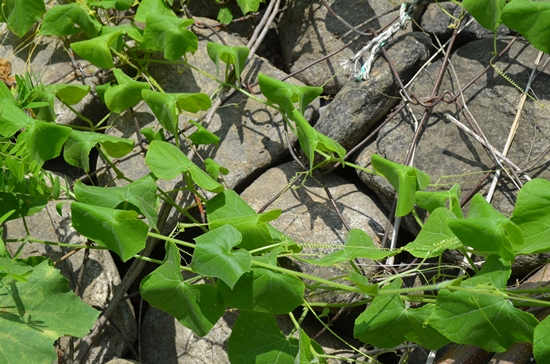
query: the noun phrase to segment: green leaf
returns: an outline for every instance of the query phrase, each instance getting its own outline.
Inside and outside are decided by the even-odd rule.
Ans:
[[[546,53],[550,53],[550,29],[548,25],[550,22],[550,1],[520,1],[517,0],[507,3],[502,12],[501,18],[505,25],[517,31],[530,42],[532,46]],[[505,0],[499,0],[499,3],[504,3]]]
[[[177,17],[168,16],[152,13],[148,13],[146,17],[146,25],[143,36],[142,49],[153,51],[163,51],[165,59],[172,60],[176,60],[189,52],[194,53],[198,48],[198,38],[194,33],[186,28],[194,23],[192,19],[181,19]]]
[[[92,6],[100,7],[107,10],[110,9],[114,9],[123,11],[126,10],[130,9],[133,4],[136,0],[105,0],[101,1],[95,1],[88,4]]]
[[[40,28],[40,34],[48,36],[60,36],[58,37],[68,36],[83,31],[88,38],[92,38],[97,37],[101,28],[101,23],[89,14],[88,10],[85,5],[78,3],[74,3],[70,4],[53,6],[45,15]]]
[[[463,5],[474,18],[484,27],[494,32],[496,31],[501,22],[501,13],[506,4],[506,0],[464,0]]]
[[[411,341],[416,343],[431,350],[436,350],[449,343],[449,340],[443,336],[432,327],[424,324],[434,309],[434,304],[427,304],[417,309],[406,307],[399,294],[382,294],[384,291],[400,289],[402,283],[401,278],[397,278],[391,283],[382,289],[379,295],[375,297],[371,304],[356,320],[354,330],[354,336],[363,342],[382,348],[390,348],[398,345],[406,341]]]
[[[142,95],[142,91],[150,88],[149,84],[145,82],[139,82],[126,75],[123,71],[117,68],[113,70],[113,71],[118,83],[117,85],[112,85],[106,90],[104,95],[106,104],[109,109],[110,110],[116,113],[120,113],[127,109],[136,105],[139,101],[143,100]]]
[[[199,145],[204,144],[206,145],[211,144],[215,145],[217,148],[220,138],[213,133],[209,131],[201,125],[191,120],[189,121],[197,127],[197,131],[193,132],[189,137],[195,145]]]
[[[27,33],[38,19],[46,12],[44,0],[3,0],[1,4],[0,21],[7,22],[9,30],[18,36],[21,37]]]
[[[239,231],[230,225],[225,225],[215,230],[212,230],[196,238],[196,247],[193,253],[191,267],[196,273],[221,279],[226,285],[232,288],[242,275],[251,270],[251,256],[249,252],[243,249],[232,250],[241,242],[242,236]]]
[[[299,329],[299,351],[295,359],[294,363],[299,364],[305,364],[316,363],[325,364],[327,363],[324,357],[320,357],[319,355],[324,355],[323,348],[313,340],[308,337],[304,330]]]
[[[550,362],[550,316],[548,316],[538,324],[534,331],[533,348],[533,352],[535,359],[537,363],[541,363]]]
[[[52,85],[46,85],[46,88],[53,92],[57,98],[66,103],[72,105],[76,104],[82,100],[90,91],[90,85],[59,84],[54,84]]]
[[[230,363],[249,364],[285,364],[294,363],[294,359],[297,355],[299,350],[299,343],[297,339],[283,335],[277,326],[275,318],[272,314],[249,312],[241,312],[235,323],[228,341],[228,346],[227,350]]]
[[[233,15],[230,9],[225,7],[224,7],[220,9],[217,16],[217,20],[222,24],[226,25],[230,24],[233,19]]]
[[[237,4],[238,4],[241,10],[245,15],[249,12],[254,12],[258,11],[261,0],[237,0]]]
[[[215,287],[207,284],[196,284],[192,285],[183,281],[180,269],[180,257],[178,249],[174,243],[166,242],[166,256],[164,262],[154,271],[143,279],[140,285],[140,292],[143,298],[153,306],[172,315],[182,324],[199,336],[205,336],[213,327],[225,311],[225,305],[217,300]]]
[[[302,115],[303,115],[308,105],[320,95],[321,95],[323,91],[322,87],[303,86],[296,86],[270,77],[261,73],[257,77],[258,79],[261,91],[268,100],[280,106],[286,114],[292,116],[292,112],[295,108],[294,103],[298,102],[298,109]]]
[[[344,156],[345,158],[346,151],[342,146],[335,141],[319,132],[311,126],[298,110],[293,110],[293,118],[296,123],[298,138],[300,145],[310,162],[310,171],[313,171],[314,157],[314,151],[319,151],[326,152],[334,158],[335,153],[343,163]]]
[[[116,253],[125,262],[131,258],[145,247],[148,229],[148,226],[142,221],[138,219],[138,214],[134,211],[126,211],[86,204],[77,202],[71,203],[71,211],[73,227],[81,234],[102,246],[106,247]]]
[[[496,211],[481,195],[477,194],[472,198],[470,205],[470,212],[467,219],[448,220],[447,223],[452,232],[461,240],[464,245],[470,246],[480,251],[480,254],[487,255],[495,253],[508,260],[512,260],[515,258],[514,245],[521,246],[524,241],[522,232],[519,227]]]
[[[359,258],[366,258],[374,260],[382,259],[394,254],[395,252],[380,249],[376,247],[369,235],[361,229],[354,228],[348,232],[343,249],[334,252],[326,255],[318,259],[299,259],[311,264],[322,266],[332,266],[338,263],[346,261],[352,261]]]
[[[216,73],[219,74],[219,66],[220,60],[229,65],[234,65],[235,71],[235,75],[240,83],[240,76],[246,64],[246,60],[251,50],[247,47],[243,47],[231,46],[209,42],[207,44],[207,51],[210,58],[216,65]]]
[[[224,225],[229,224],[239,230],[243,237],[242,242],[239,247],[249,250],[257,249],[262,247],[287,241],[289,246],[295,245],[295,243],[278,230],[267,224],[263,216],[275,217],[269,213],[258,214],[235,192],[231,190],[227,190],[211,198],[206,204],[206,211],[209,224],[211,229],[215,229]]]
[[[224,189],[222,185],[212,178],[190,160],[175,146],[167,142],[157,141],[153,141],[149,146],[148,152],[146,156],[146,163],[153,173],[159,178],[166,180],[171,180],[181,173],[185,172],[190,174],[194,183],[206,190],[217,193],[222,192]]]
[[[151,176],[147,175],[123,187],[115,187],[107,188],[91,186],[87,186],[78,181],[74,187],[74,191],[77,201],[91,205],[112,208],[116,208],[126,210],[132,210],[132,205],[136,207],[147,219],[151,227],[157,229],[158,215],[157,210],[159,203],[158,196],[156,195],[157,187],[155,182]]]
[[[524,244],[517,246],[513,246],[518,254],[529,254],[543,252],[550,250],[550,215],[550,182],[542,179],[532,179],[523,186],[518,195],[515,207],[510,220],[519,227],[523,233],[524,239]]]
[[[414,241],[405,246],[405,250],[415,257],[424,258],[430,258],[438,256],[442,254],[444,250],[456,249],[463,245],[455,235],[452,230],[448,227],[447,220],[452,219],[456,219],[456,216],[450,211],[442,207],[433,210],[424,225]]]
[[[68,282],[57,269],[50,265],[50,261],[44,261],[34,267],[30,273],[24,276],[26,282],[14,281],[8,275],[0,280],[0,304],[2,308],[0,316],[0,341],[2,345],[0,352],[0,363],[51,363],[57,359],[54,343],[59,337],[66,335],[77,337],[86,336],[100,313],[85,303],[69,289]],[[7,267],[10,263],[10,259],[2,259],[0,265]],[[17,264],[23,264],[20,260]],[[12,265],[10,270],[16,266]]]
[[[19,135],[17,139],[17,144],[22,143],[28,148],[32,160],[36,161],[39,166],[42,166],[44,162],[59,156],[63,145],[71,133],[72,129],[68,127],[43,121],[30,119],[33,121],[26,126],[26,130]]]
[[[166,141],[163,130],[165,130],[161,128],[156,132],[150,127],[146,127],[148,128],[144,128],[140,129],[140,133],[143,134],[150,144],[153,140],[163,141]]]
[[[504,290],[511,275],[511,263],[495,254],[488,256],[481,270],[473,277],[462,282],[461,287],[469,287],[473,288],[478,287],[482,288],[485,287],[490,287],[487,289],[493,289],[495,288]]]
[[[200,111],[205,111],[209,109],[212,105],[211,100],[209,96],[203,93],[177,93],[177,105],[180,111],[187,111],[193,113]]]
[[[366,277],[353,271],[351,271],[349,276],[350,280],[356,284],[357,286],[365,295],[370,296],[374,296],[378,295],[379,289],[379,285],[377,284],[370,284],[370,283]]]
[[[98,67],[108,69],[113,68],[114,64],[110,49],[110,46],[114,44],[119,36],[123,32],[119,31],[99,36],[89,40],[71,43],[71,47],[76,54]]]
[[[220,172],[224,175],[228,174],[228,172],[229,172],[227,168],[221,166],[213,160],[210,158],[208,158],[204,160],[204,162],[206,171],[213,179],[217,179],[218,177]]]
[[[461,290],[452,292],[445,289],[440,291],[438,297],[435,309],[428,320],[428,325],[432,326],[453,342],[478,346],[487,351],[494,352],[503,352],[516,342],[532,342],[534,330],[539,321],[531,314],[514,308],[512,302],[506,299],[495,289],[491,293],[490,286],[482,286],[477,291],[473,289],[465,291]]]
[[[416,191],[415,196],[416,204],[420,207],[431,213],[436,209],[440,207],[447,208],[452,212],[453,212],[456,217],[463,218],[462,210],[460,206],[460,184],[454,184],[452,188],[448,191],[427,192],[423,191]]]
[[[14,135],[21,129],[28,125],[31,125],[33,121],[26,113],[14,104],[14,100],[7,98],[3,98],[5,99],[0,100],[0,135],[4,137],[10,137]]]
[[[232,288],[227,285],[222,283],[218,283],[218,293],[223,299],[227,306],[239,309],[245,311],[250,311],[277,314],[284,314],[290,312],[303,303],[304,292],[305,288],[304,283],[296,277],[286,274],[280,273],[264,268],[253,268],[250,272],[243,274]]]
[[[427,174],[415,168],[395,163],[387,160],[380,156],[373,154],[371,158],[371,163],[376,172],[382,174],[390,183],[394,188],[398,194],[397,205],[395,215],[397,217],[405,216],[412,211],[415,203],[415,192],[426,188],[430,182],[430,178]]]
[[[149,14],[155,14],[160,16],[169,17],[176,17],[176,15],[166,3],[165,1],[161,0],[142,0],[138,8],[134,17],[134,21],[145,23],[146,21],[146,16]]]

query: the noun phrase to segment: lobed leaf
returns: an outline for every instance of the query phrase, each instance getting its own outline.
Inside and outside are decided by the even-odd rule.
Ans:
[[[517,0],[507,3],[502,12],[501,18],[505,25],[517,31],[530,42],[532,46],[546,53],[550,53],[550,29],[548,25],[550,22],[550,1],[519,1]],[[499,3],[504,3],[505,0],[499,0]]]
[[[143,298],[153,306],[172,315],[183,325],[199,336],[205,336],[213,327],[225,311],[225,305],[216,299],[216,287],[205,284],[196,284],[192,285],[183,281],[180,269],[180,257],[178,249],[174,243],[166,242],[166,256],[162,264],[155,270],[143,279],[140,285],[140,292]]]
[[[250,12],[254,12],[258,11],[261,0],[237,0],[237,4],[238,4],[241,10],[245,15]]]
[[[462,210],[460,206],[460,184],[454,184],[449,191],[439,191],[435,192],[417,191],[415,194],[415,200],[417,205],[431,213],[439,207],[448,208],[456,217],[463,218]]]
[[[166,3],[165,1],[161,0],[141,0],[135,15],[134,18],[135,21],[145,23],[146,21],[146,16],[149,14],[154,14],[167,17],[176,17],[176,15]]]
[[[219,74],[219,64],[221,60],[228,65],[234,65],[235,73],[237,79],[240,83],[240,76],[246,64],[246,60],[251,50],[247,47],[243,47],[231,46],[209,42],[207,44],[207,51],[210,58],[216,65],[216,73]]]
[[[143,99],[142,96],[142,91],[149,89],[149,84],[145,82],[139,82],[126,75],[123,71],[117,68],[112,71],[117,79],[118,85],[111,85],[105,92],[104,96],[107,107],[112,111],[116,113],[120,113],[129,108],[134,106]]]
[[[0,21],[7,22],[9,30],[18,36],[23,37],[32,27],[46,11],[44,0],[3,0],[1,3],[2,10],[0,13]]]
[[[196,35],[186,28],[194,23],[192,19],[181,19],[174,16],[159,15],[155,13],[148,13],[146,16],[146,25],[143,36],[142,49],[153,51],[163,51],[165,59],[172,60],[176,60],[189,52],[194,53],[198,48],[198,39]]]
[[[98,67],[108,69],[113,68],[114,64],[110,48],[117,40],[122,31],[118,31],[99,36],[89,40],[71,43],[71,47],[76,54]]]
[[[89,11],[85,5],[80,3],[71,3],[73,4],[56,5],[49,9],[44,18],[40,30],[40,34],[50,36],[60,36],[58,37],[68,36],[83,31],[88,38],[92,38],[97,37],[101,28],[101,23],[90,14]]]

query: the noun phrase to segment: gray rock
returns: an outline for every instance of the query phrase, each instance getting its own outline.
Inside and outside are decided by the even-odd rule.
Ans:
[[[239,93],[218,110],[208,128],[221,139],[218,149],[214,146],[198,147],[199,152],[203,158],[209,157],[229,170],[229,174],[223,177],[228,188],[241,188],[253,178],[288,155],[286,138],[282,129],[283,119],[276,111],[240,93]],[[219,87],[218,83],[193,70],[176,65],[161,64],[150,67],[151,74],[166,92],[201,92],[211,95]],[[139,145],[132,154],[117,161],[117,167],[126,175],[133,180],[150,173],[144,163],[143,157],[146,147]],[[199,31],[199,50],[189,57],[189,61],[212,75],[216,75],[216,67],[207,55],[206,48],[206,41],[220,42],[210,30]],[[262,58],[255,56],[241,76],[245,83],[254,83],[260,72],[275,78],[283,78],[285,74],[271,66]],[[108,134],[120,136],[137,140],[135,123],[129,112],[111,118]],[[139,127],[150,126],[158,128],[158,124],[148,106],[144,103],[134,109]],[[238,39],[227,33],[220,32],[229,45],[243,45]],[[116,174],[110,170],[106,173],[102,172],[102,182],[114,181]],[[318,101],[314,101],[305,116],[311,117],[313,108],[318,106]],[[187,123],[188,117],[181,115],[180,120],[182,129]],[[197,157],[194,161],[201,167],[202,163]],[[301,85],[301,83],[291,79],[290,83]],[[221,69],[219,78],[224,74]],[[187,134],[195,131],[191,129]]]
[[[106,363],[107,364],[139,364],[139,362],[134,360],[123,359],[119,358],[115,358]]]
[[[425,12],[422,17],[421,24],[422,29],[426,32],[432,34],[440,39],[440,41],[445,41],[450,38],[453,32],[453,26],[456,22],[449,16],[442,11],[444,10],[458,19],[461,13],[464,9],[460,6],[451,2],[440,2],[438,3],[432,3],[428,5]],[[471,23],[460,32],[458,37],[457,42],[462,42],[488,38],[493,39],[493,32],[486,29],[474,19]],[[500,25],[497,31],[497,36],[502,37],[511,34],[511,30],[504,25]],[[463,19],[461,23],[461,27],[469,22],[473,17],[468,13]]]
[[[335,140],[348,150],[364,138],[399,100],[396,96],[399,94],[400,89],[389,67],[384,59],[379,57],[372,68],[369,80],[357,82],[351,79],[336,96],[333,102],[328,105],[320,120],[316,123],[315,128],[322,133]],[[388,54],[394,63],[401,78],[405,84],[413,75],[416,70],[428,59],[431,41],[425,34],[413,32],[402,36],[389,43],[387,47]]]
[[[342,222],[332,207],[323,187],[314,178],[308,178],[304,185],[289,189],[272,204],[268,209],[280,209],[284,212],[279,218],[271,222],[273,226],[304,246],[303,253],[312,258],[323,256],[341,248],[344,244],[347,232]],[[373,240],[375,244],[379,244],[384,231],[386,220],[384,213],[374,200],[351,183],[335,175],[328,175],[324,182],[329,189],[341,213],[351,228],[359,228],[365,231]],[[272,198],[284,190],[300,171],[294,162],[289,162],[267,171],[244,191],[241,196],[256,211]],[[343,263],[337,266],[321,267],[293,261],[294,268],[326,279],[333,279],[349,272],[350,268],[349,263]],[[350,294],[335,294],[331,290],[330,294],[324,294],[314,297],[308,295],[307,299],[311,301],[340,302],[350,299]],[[375,269],[370,260],[360,260],[360,266],[368,278]]]
[[[458,112],[456,106],[440,102],[434,109],[424,128],[415,153],[414,166],[428,173],[438,189],[446,189],[456,182],[460,183],[464,195],[470,191],[487,170],[492,169],[494,164],[479,143],[449,122],[443,114],[450,114],[468,126],[464,116]],[[468,108],[491,144],[499,150],[503,149],[521,97],[521,92],[494,70],[491,69],[463,93]],[[527,99],[521,117],[519,127],[507,157],[520,167],[550,146],[550,127],[543,121],[548,118],[547,110],[550,105],[550,92],[546,86],[550,81],[550,72],[542,68],[534,80],[532,89],[538,100]],[[455,93],[477,75],[491,61],[493,45],[491,38],[472,42],[460,48],[451,56],[451,62],[454,66],[454,72],[445,72],[441,89]],[[380,131],[375,145],[365,148],[355,161],[360,165],[364,166],[370,163],[370,155],[374,152],[397,163],[403,163],[414,133],[411,115],[404,111]],[[517,41],[508,53],[495,64],[515,83],[521,87],[526,85],[538,51],[524,42]],[[512,212],[517,190],[505,174],[500,181],[492,201],[493,206],[507,216]],[[438,61],[428,67],[413,84],[410,91],[420,98],[430,96],[435,76],[442,62]],[[393,190],[378,177],[361,172],[359,177],[379,195],[387,208],[392,201],[386,197],[393,195]],[[531,177],[550,178],[546,158],[528,171]],[[424,109],[416,106],[411,108],[419,121]],[[482,192],[486,192],[491,180],[482,187]],[[502,49],[506,43],[498,41],[498,49]]]
[[[121,281],[118,271],[109,251],[92,249],[86,262],[84,273],[80,287],[81,297],[89,305],[99,307],[107,306],[112,297],[115,288]],[[131,344],[135,341],[137,333],[137,327],[133,309],[129,300],[120,303],[110,319],[116,325],[116,329],[109,323],[95,345],[91,350],[87,363],[104,363],[112,358],[122,356]],[[68,216],[68,206],[64,206],[64,216],[58,216],[54,205],[59,201],[54,201],[49,203],[47,207],[38,213],[26,218],[27,225],[31,236],[42,240],[74,244],[84,244],[87,239],[78,234],[71,226],[71,220]],[[45,256],[57,262],[56,266],[69,281],[70,288],[74,290],[81,272],[84,255],[83,249],[65,259],[63,257],[74,250],[36,243],[27,243],[23,248],[19,257],[24,258],[30,256]],[[26,236],[22,220],[12,220],[4,223],[4,238],[20,238]],[[62,337],[59,342],[64,358],[69,358],[69,337]],[[21,244],[7,243],[7,250],[13,255],[18,249]],[[77,353],[78,349],[78,339],[74,339],[74,343]]]
[[[345,43],[354,40],[358,40],[351,46],[334,56],[311,67],[295,76],[299,80],[310,86],[323,86],[326,94],[336,94],[346,83],[350,76],[350,72],[341,70],[340,61],[349,58],[366,45],[369,38],[352,33],[347,36],[349,29],[331,14],[327,10],[320,2],[312,0],[295,0],[289,2],[278,26],[284,61],[289,72],[294,72],[315,61],[343,47]],[[374,19],[359,27],[362,32],[369,28],[379,29],[396,17],[398,13],[389,1],[370,1],[358,2],[351,0],[344,1],[328,1],[334,11],[353,26],[357,26],[374,17]],[[410,23],[404,31],[412,30]]]

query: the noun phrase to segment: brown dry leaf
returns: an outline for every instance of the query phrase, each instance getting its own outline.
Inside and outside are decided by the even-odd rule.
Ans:
[[[11,64],[7,59],[0,57],[0,80],[5,83],[8,87],[12,87],[15,83],[15,77],[11,76]]]

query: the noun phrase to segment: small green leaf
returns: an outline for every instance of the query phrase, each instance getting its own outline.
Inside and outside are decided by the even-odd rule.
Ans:
[[[507,3],[502,12],[501,18],[505,25],[517,31],[536,48],[546,53],[550,53],[550,29],[548,25],[550,22],[550,1],[520,1],[516,0]],[[504,4],[505,0],[498,0],[498,3]]]
[[[12,136],[27,125],[31,125],[33,121],[25,112],[15,105],[15,100],[5,98],[0,101],[0,135],[4,137],[10,137]]]
[[[71,47],[77,55],[90,62],[96,66],[102,68],[109,69],[113,68],[114,64],[111,53],[110,46],[116,43],[118,36],[123,32],[119,31],[99,36],[89,40],[71,43]]]
[[[76,104],[82,100],[90,91],[90,86],[88,85],[59,84],[54,84],[52,85],[46,85],[46,88],[53,92],[57,98],[66,103],[72,105]]]
[[[501,13],[506,4],[506,0],[464,0],[463,5],[474,18],[485,28],[495,32],[499,26],[501,22]]]
[[[101,23],[89,14],[86,6],[80,3],[71,3],[73,4],[57,5],[52,7],[45,15],[40,28],[40,34],[50,36],[60,36],[58,37],[68,36],[83,31],[88,38],[92,38],[97,37],[101,28]]]
[[[283,335],[277,326],[275,318],[272,314],[259,313],[253,312],[241,312],[235,323],[228,341],[228,346],[227,350],[230,363],[249,364],[257,364],[261,363],[278,364],[285,364],[294,363],[294,359],[297,355],[299,350],[299,343],[297,339]]]
[[[210,58],[216,65],[216,73],[219,74],[219,66],[220,60],[229,65],[234,65],[236,78],[240,81],[240,76],[245,66],[247,58],[251,50],[247,47],[243,47],[231,46],[208,42],[207,45],[207,51]]]
[[[209,131],[201,125],[195,122],[190,120],[191,123],[197,127],[197,131],[193,132],[189,137],[195,145],[201,145],[201,144],[205,145],[212,144],[217,147],[220,140],[220,138],[213,133]]]
[[[163,129],[161,127],[157,132],[153,131],[153,128],[149,127],[145,128],[140,129],[140,133],[143,134],[150,144],[153,140],[163,141],[167,141],[164,135]]]
[[[343,249],[333,252],[315,260],[311,259],[299,259],[311,264],[322,266],[332,266],[338,263],[346,261],[352,261],[359,258],[366,258],[376,260],[385,258],[396,253],[386,250],[381,250],[377,247],[375,245],[369,235],[361,229],[353,228],[348,234]]]
[[[430,181],[430,177],[423,172],[415,168],[406,166],[387,160],[380,156],[373,154],[371,158],[371,163],[376,172],[382,174],[390,183],[394,188],[398,194],[398,198],[395,216],[398,217],[404,216],[411,212],[415,203],[415,192],[426,188]]]
[[[442,254],[444,250],[455,249],[463,245],[453,232],[447,225],[447,220],[452,219],[456,219],[456,216],[450,211],[442,207],[433,210],[415,240],[405,246],[405,250],[415,257],[424,258],[430,258],[438,256]]]
[[[156,193],[157,189],[156,183],[151,176],[147,175],[123,187],[115,187],[107,188],[91,186],[87,186],[78,181],[74,187],[74,192],[77,200],[80,202],[103,207],[113,208],[117,208],[125,210],[131,210],[133,204],[146,217],[151,227],[156,229],[158,218],[157,210],[159,202],[158,197]]]
[[[49,260],[45,260],[31,269],[25,267],[31,274],[24,274],[24,281],[8,282],[12,279],[8,276],[0,279],[0,306],[2,310],[0,317],[0,341],[2,345],[0,352],[0,363],[51,363],[57,359],[54,343],[59,337],[67,335],[77,337],[86,336],[100,313],[85,303],[69,289],[68,282],[61,274],[59,270],[54,268]],[[11,264],[11,259],[2,259],[0,265],[7,266]],[[25,262],[17,261],[19,266]],[[10,270],[17,266],[12,264]]]
[[[117,254],[125,262],[131,258],[145,247],[148,229],[148,226],[142,221],[138,219],[138,214],[134,211],[119,210],[76,202],[71,203],[71,210],[73,227],[81,234],[100,245],[108,248]]]
[[[149,14],[155,14],[160,16],[169,17],[176,17],[176,15],[166,3],[165,1],[161,0],[141,0],[134,19],[135,21],[145,23],[146,21],[146,16]]]
[[[178,249],[174,243],[166,242],[166,256],[162,265],[143,279],[140,285],[140,292],[143,298],[153,306],[172,315],[182,324],[199,336],[205,336],[213,327],[225,311],[225,304],[216,300],[216,287],[205,284],[196,284],[192,285],[183,281],[180,269],[180,257]]]
[[[211,158],[207,158],[204,162],[206,171],[213,179],[217,179],[219,175],[220,172],[224,175],[228,174],[228,172],[229,172],[227,168],[221,166],[213,160]]]
[[[241,10],[245,15],[250,12],[254,12],[258,11],[261,0],[237,0],[237,4],[238,4]]]
[[[212,105],[211,100],[209,96],[203,93],[180,93],[176,94],[177,99],[177,105],[180,111],[185,111],[193,113],[200,111],[205,111],[209,109]]]
[[[60,155],[62,147],[65,142],[73,130],[68,127],[52,123],[32,119],[31,123],[27,125],[26,130],[19,135],[17,139],[17,143],[24,144],[29,151],[32,159],[37,162],[39,166],[42,166],[44,162],[52,159]]]
[[[364,342],[383,348],[390,348],[398,345],[406,341],[411,341],[416,343],[431,350],[436,350],[449,343],[449,340],[439,333],[432,327],[425,323],[432,312],[434,308],[434,304],[428,304],[416,309],[406,307],[399,294],[382,294],[382,292],[389,290],[395,290],[401,288],[402,283],[401,278],[397,278],[391,283],[382,289],[379,295],[375,297],[371,304],[356,320],[354,330],[354,336]]]
[[[305,288],[304,283],[296,277],[289,275],[280,273],[264,268],[253,268],[250,272],[243,274],[232,288],[227,285],[222,283],[218,283],[218,293],[222,298],[227,306],[246,311],[262,312],[276,314],[284,314],[290,312],[303,303],[303,299]]]
[[[146,156],[146,163],[153,173],[161,179],[170,180],[174,178],[178,175],[183,172],[189,173],[196,184],[206,190],[217,193],[222,192],[224,189],[222,185],[212,178],[190,160],[175,146],[167,142],[157,141],[153,141],[149,146],[148,152]]]
[[[8,23],[8,29],[19,37],[23,37],[46,11],[44,0],[3,0],[1,4],[0,21]]]
[[[325,364],[327,363],[324,357],[318,356],[324,354],[323,348],[313,340],[308,337],[304,330],[303,331],[300,327],[299,332],[299,351],[295,359],[294,364],[307,364],[314,363]]]
[[[165,59],[172,60],[176,60],[189,52],[194,53],[198,48],[198,38],[194,33],[186,28],[194,23],[192,19],[181,19],[176,17],[161,15],[151,13],[146,15],[146,26],[143,36],[142,49],[153,51],[163,51]]]
[[[64,146],[64,153],[63,153],[65,161],[71,165],[82,168],[85,172],[89,172],[90,168],[89,163],[89,154],[92,148],[96,146],[99,143],[105,150],[109,156],[116,158],[122,157],[132,151],[134,146],[134,141],[127,139],[109,135],[92,132],[85,132],[74,130],[72,130]]]
[[[88,4],[91,6],[95,6],[100,7],[107,10],[110,9],[114,9],[123,11],[126,10],[130,9],[133,4],[136,0],[105,0],[101,1],[95,1]]]
[[[533,348],[533,352],[535,359],[537,363],[541,363],[550,362],[550,316],[548,316],[538,324],[534,331]]]
[[[242,275],[250,270],[251,266],[251,256],[249,252],[243,249],[233,250],[233,248],[241,243],[242,236],[239,231],[230,225],[225,225],[217,229],[212,230],[194,239],[197,245],[193,253],[191,268],[199,274],[219,278],[232,289]]]
[[[292,116],[292,112],[295,108],[294,103],[298,102],[298,111],[303,115],[308,105],[320,95],[321,95],[323,91],[322,87],[301,86],[296,86],[270,77],[261,73],[257,77],[258,79],[261,91],[268,100],[280,106],[284,112],[291,116]]]
[[[448,208],[456,217],[463,218],[462,210],[460,206],[460,184],[454,184],[452,188],[448,191],[427,192],[423,191],[416,191],[415,196],[416,204],[420,207],[431,213],[436,209],[440,207]]]
[[[345,156],[346,151],[342,146],[335,141],[319,132],[311,126],[298,110],[294,109],[292,115],[293,115],[293,119],[296,123],[298,138],[300,145],[310,162],[310,173],[313,169],[314,165],[314,151],[320,151],[325,152],[335,158],[335,153],[341,162]]]
[[[123,71],[117,68],[113,72],[119,85],[112,85],[106,90],[104,95],[106,104],[109,109],[110,110],[116,113],[120,113],[127,109],[136,105],[139,101],[143,100],[142,95],[142,91],[150,88],[149,84],[145,82],[139,82],[126,75]]]
[[[533,179],[524,185],[518,194],[516,204],[511,219],[523,232],[524,242],[521,246],[514,247],[519,254],[529,254],[543,252],[550,250],[550,215],[550,182],[543,179]]]
[[[222,24],[226,25],[230,24],[233,19],[233,15],[230,9],[225,7],[224,7],[220,9],[218,13],[217,20]]]

